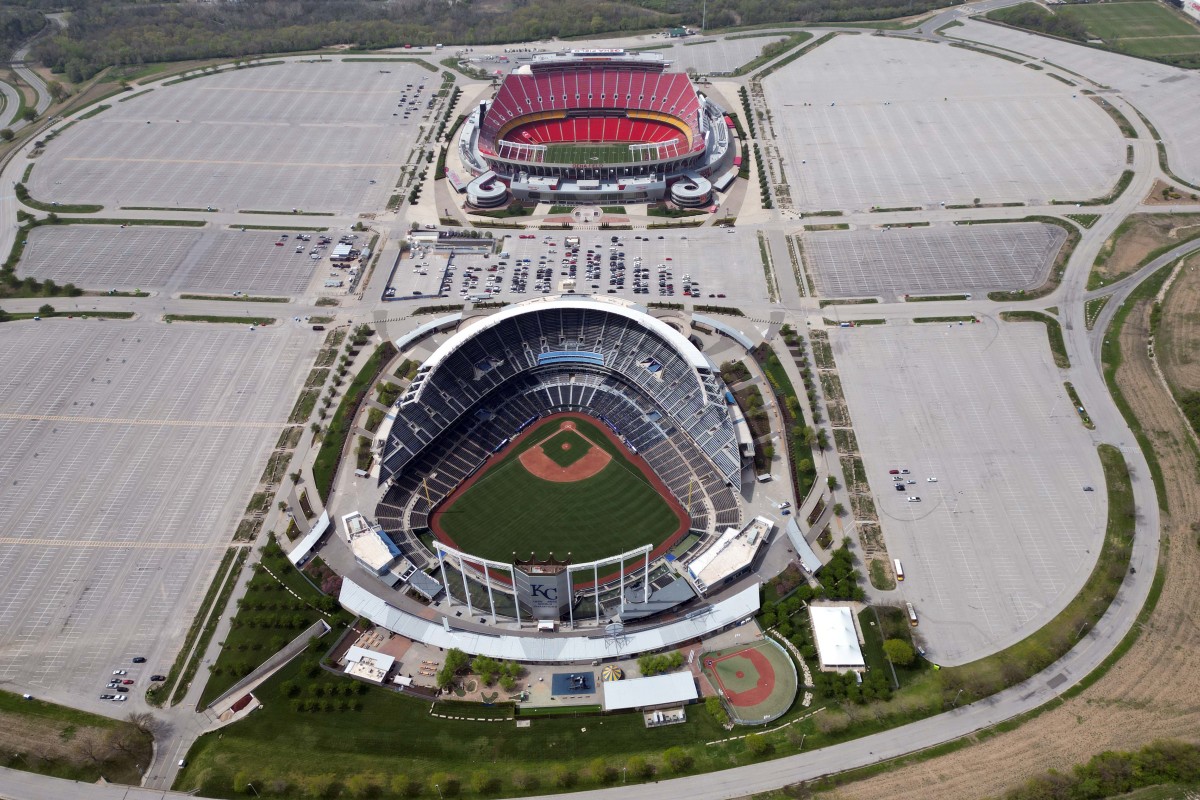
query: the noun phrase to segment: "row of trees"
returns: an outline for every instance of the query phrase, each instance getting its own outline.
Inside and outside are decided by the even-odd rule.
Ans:
[[[495,4],[447,3],[437,0],[387,4],[361,0],[247,0],[237,3],[85,3],[78,1],[61,4],[73,9],[69,26],[36,43],[34,56],[75,83],[90,77],[106,66],[136,66],[148,63],[206,58],[239,58],[257,54],[294,52],[347,43],[366,48],[394,47],[405,44],[429,45],[434,43],[479,44],[528,41],[701,23],[701,7],[690,0],[636,0],[629,2],[582,0],[509,0]],[[706,5],[709,28],[779,22],[830,22],[901,17],[941,6],[931,0],[714,0]]]
[[[641,656],[638,660],[639,671],[644,678],[673,671],[679,669],[683,663],[683,656],[678,650],[667,653]]]

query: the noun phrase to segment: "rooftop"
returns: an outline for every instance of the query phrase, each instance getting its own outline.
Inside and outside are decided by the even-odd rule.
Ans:
[[[759,549],[770,535],[775,523],[764,517],[755,517],[741,529],[727,528],[714,544],[697,555],[688,565],[689,573],[699,588],[704,591],[743,569],[752,562]]]

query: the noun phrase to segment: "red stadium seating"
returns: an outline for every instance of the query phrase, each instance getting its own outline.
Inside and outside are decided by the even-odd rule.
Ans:
[[[666,124],[665,119],[673,118],[683,122],[690,131],[691,142],[698,142],[697,117],[700,108],[699,99],[685,74],[623,69],[580,69],[505,76],[482,125],[481,144],[493,143],[501,137],[518,141],[549,142],[573,141],[654,142],[680,138],[680,129]],[[539,112],[575,113],[576,118],[541,120],[516,126],[511,123]],[[590,110],[630,110],[632,119],[609,117],[596,118],[577,114]],[[658,112],[659,120],[646,120],[652,115],[645,112]]]

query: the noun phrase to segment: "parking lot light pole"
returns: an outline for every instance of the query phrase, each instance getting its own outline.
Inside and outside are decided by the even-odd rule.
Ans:
[[[246,788],[251,788],[254,793],[256,797],[261,797],[261,796],[257,790],[253,783],[248,783]]]

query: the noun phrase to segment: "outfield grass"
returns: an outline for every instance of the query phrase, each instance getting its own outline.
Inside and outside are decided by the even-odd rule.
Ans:
[[[569,552],[576,562],[591,560],[647,544],[659,544],[681,527],[679,517],[648,479],[596,426],[576,417],[577,430],[590,441],[610,453],[614,459],[594,477],[571,483],[556,483],[532,476],[520,463],[517,456],[547,438],[562,420],[558,417],[533,431],[438,515],[438,526],[461,548],[476,555],[499,560],[510,560],[514,551],[522,555],[535,551],[543,558],[551,550],[560,557]],[[559,445],[562,434],[556,434],[552,442]]]

